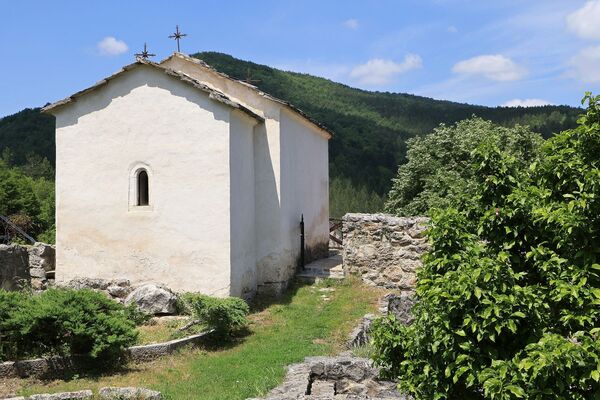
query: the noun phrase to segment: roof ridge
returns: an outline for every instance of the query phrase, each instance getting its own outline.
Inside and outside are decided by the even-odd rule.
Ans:
[[[264,118],[240,103],[233,100],[219,90],[212,88],[205,84],[182,72],[171,69],[149,60],[137,56],[136,61],[123,67],[116,72],[87,88],[77,92],[63,99],[48,105],[42,108],[42,112],[48,112],[54,109],[73,102],[78,98],[105,85],[111,80],[137,66],[142,65],[147,65],[161,70],[168,75],[174,77],[203,91],[209,95],[209,98],[240,110],[258,121],[263,122]]]
[[[265,92],[261,91],[258,87],[243,81],[234,78],[214,68],[202,60],[180,52],[175,52],[168,57],[160,61],[159,65],[175,57],[178,57],[207,69],[227,79],[247,87],[251,89],[261,96],[277,103],[284,105],[331,136],[333,136],[333,132],[329,128],[286,100],[280,99]]]

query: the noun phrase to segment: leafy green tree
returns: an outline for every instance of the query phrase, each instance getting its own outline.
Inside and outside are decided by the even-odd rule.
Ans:
[[[521,125],[510,128],[503,127],[477,117],[474,117],[451,126],[442,124],[429,135],[413,138],[408,141],[407,162],[400,166],[385,206],[386,212],[401,215],[426,215],[431,208],[440,208],[450,206],[460,206],[461,202],[470,201],[475,188],[477,167],[473,162],[472,151],[483,143],[492,143],[515,157],[519,168],[524,168],[537,157],[540,145],[543,141],[540,135]]]
[[[14,168],[8,168],[4,162],[0,160],[0,214],[5,215],[9,215],[22,213],[31,216],[39,214],[39,203],[32,190],[31,183],[21,172]]]
[[[54,243],[54,216],[55,204],[54,181],[42,177],[35,179],[26,175],[19,167],[9,167],[4,159],[0,159],[0,214],[8,217],[19,226],[37,239],[50,243]]]
[[[473,202],[459,209],[449,208],[435,212],[428,233],[432,246],[418,275],[417,292],[418,302],[413,311],[415,319],[410,326],[402,326],[391,317],[377,322],[374,328],[374,343],[377,363],[383,367],[388,375],[399,378],[401,388],[419,399],[562,399],[579,400],[600,398],[600,240],[600,98],[587,94],[588,108],[576,129],[559,133],[543,146],[540,158],[523,170],[521,160],[490,142],[484,143],[471,156],[477,165]]]

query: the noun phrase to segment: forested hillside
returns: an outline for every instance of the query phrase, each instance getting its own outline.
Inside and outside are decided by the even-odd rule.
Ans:
[[[195,55],[222,72],[239,79],[249,79],[262,90],[292,103],[333,130],[335,135],[330,144],[330,177],[350,180],[355,187],[386,194],[399,164],[403,162],[406,150],[405,141],[412,136],[427,134],[440,123],[452,123],[476,115],[507,126],[517,123],[526,124],[546,136],[574,126],[579,109],[563,106],[551,106],[528,108],[493,108],[442,101],[407,94],[364,91],[311,75],[281,71],[270,67],[236,59],[228,55],[214,52],[203,52]],[[28,165],[34,170],[38,164],[40,156],[54,163],[54,123],[52,117],[41,114],[38,109],[26,109],[16,114],[0,119],[0,152],[9,147],[13,166]]]
[[[0,153],[4,152],[6,148],[10,149],[12,160],[16,165],[24,165],[27,161],[27,155],[36,154],[48,160],[54,165],[55,159],[55,151],[54,134],[55,126],[54,117],[41,113],[39,108],[31,109],[27,108],[15,114],[0,119]]]
[[[563,106],[550,106],[526,108],[513,108],[501,107],[493,108],[442,101],[402,93],[372,92],[357,89],[325,79],[305,74],[288,72],[241,60],[225,54],[213,52],[204,52],[192,55],[201,59],[218,70],[238,79],[251,79],[253,84],[266,92],[290,102],[329,127],[336,134],[330,144],[330,176],[334,178],[347,177],[357,186],[364,186],[381,194],[387,193],[399,164],[403,162],[406,150],[405,140],[413,136],[426,134],[441,123],[452,123],[476,115],[510,127],[516,123],[531,125],[532,129],[546,136],[574,126],[580,109]]]

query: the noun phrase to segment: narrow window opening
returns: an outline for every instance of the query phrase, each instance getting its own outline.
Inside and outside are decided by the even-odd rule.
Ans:
[[[148,175],[145,170],[141,170],[138,174],[137,179],[137,206],[145,206],[149,205],[149,192]]]

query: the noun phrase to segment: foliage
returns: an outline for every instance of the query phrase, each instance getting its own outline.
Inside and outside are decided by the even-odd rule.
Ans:
[[[376,361],[386,369],[387,374],[400,378],[400,387],[420,399],[591,399],[600,397],[600,264],[598,246],[600,238],[600,99],[587,94],[585,99],[589,105],[577,128],[557,134],[543,146],[540,159],[524,170],[519,160],[491,143],[485,143],[472,155],[477,165],[474,201],[459,210],[451,208],[434,212],[429,232],[432,247],[418,276],[417,293],[419,300],[413,311],[416,320],[409,326],[401,326],[393,319],[381,320],[374,327],[374,344],[377,350]]]
[[[441,125],[428,135],[410,139],[407,143],[407,162],[399,167],[385,206],[386,212],[401,215],[426,215],[431,208],[441,208],[451,206],[464,206],[461,202],[470,201],[476,185],[476,166],[473,162],[472,150],[485,143],[494,143],[502,150],[516,157],[520,168],[524,168],[536,158],[543,141],[541,137],[526,127],[518,125],[512,128],[501,127],[483,119],[474,117],[451,126]]]
[[[197,293],[187,293],[183,295],[183,302],[193,316],[195,318],[210,329],[214,329],[216,334],[220,336],[228,336],[246,327],[248,323],[247,316],[249,312],[248,304],[244,300],[235,297],[221,298],[217,298]]]
[[[54,182],[43,177],[33,178],[25,174],[19,167],[10,167],[4,159],[0,159],[0,215],[8,216],[11,221],[31,235],[49,243],[54,243],[55,196],[54,189]]]
[[[134,323],[129,319],[130,313],[121,305],[107,298],[101,293],[87,290],[50,289],[38,295],[0,291],[0,359],[14,359],[51,354],[86,354],[103,362],[109,362],[119,357],[124,348],[135,343],[137,336]]]
[[[374,213],[383,211],[384,199],[376,193],[368,191],[364,186],[359,188],[355,187],[350,180],[346,179],[335,178],[331,180],[329,190],[329,215],[333,218],[340,218],[347,213],[351,212]]]

